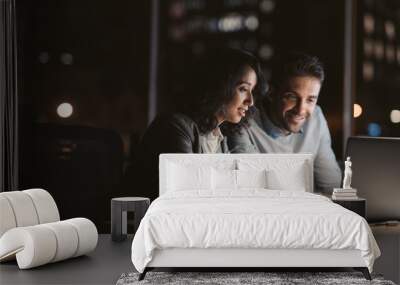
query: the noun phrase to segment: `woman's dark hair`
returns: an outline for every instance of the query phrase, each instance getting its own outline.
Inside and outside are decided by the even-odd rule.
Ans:
[[[306,76],[311,76],[317,78],[322,84],[324,80],[325,76],[323,64],[317,57],[294,51],[290,52],[282,55],[275,58],[272,62],[272,69],[271,78],[269,82],[270,86],[274,88],[278,89],[287,83],[288,79],[293,77]]]
[[[259,63],[256,57],[245,51],[225,48],[227,49],[218,49],[207,53],[194,67],[194,71],[191,75],[188,98],[189,102],[187,111],[194,121],[198,124],[199,128],[202,133],[207,133],[216,128],[218,124],[215,114],[222,111],[225,105],[229,103],[233,98],[235,89],[239,83],[242,76],[247,72],[249,67],[253,69],[257,76],[257,83],[253,91],[254,100],[261,96],[265,87],[265,81],[262,75]]]

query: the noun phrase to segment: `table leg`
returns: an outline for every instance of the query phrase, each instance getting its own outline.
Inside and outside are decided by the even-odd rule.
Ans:
[[[111,202],[111,232],[112,240],[115,241],[123,241],[126,237],[126,218],[125,219],[125,236],[124,238],[123,231],[123,223],[122,225],[123,219],[123,213],[122,209],[121,204]],[[126,216],[126,212],[125,211],[125,216]]]

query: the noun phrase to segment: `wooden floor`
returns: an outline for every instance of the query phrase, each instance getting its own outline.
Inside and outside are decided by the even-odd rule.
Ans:
[[[17,284],[110,284],[115,284],[122,273],[135,271],[130,257],[132,237],[123,242],[117,243],[111,241],[110,235],[102,235],[99,235],[99,241],[96,250],[86,256],[83,256],[27,270],[19,270],[15,261],[0,264],[0,285]]]

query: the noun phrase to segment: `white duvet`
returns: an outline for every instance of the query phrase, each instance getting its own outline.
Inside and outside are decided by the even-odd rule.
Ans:
[[[142,220],[134,238],[132,246],[132,261],[136,269],[141,273],[151,260],[155,249],[176,248],[258,248],[323,249],[359,249],[371,273],[374,261],[381,253],[372,234],[367,222],[360,216],[332,202],[328,198],[318,195],[305,192],[291,191],[273,191],[257,189],[249,189],[231,192],[219,192],[217,197],[212,193],[193,191],[183,191],[164,194],[153,202]]]

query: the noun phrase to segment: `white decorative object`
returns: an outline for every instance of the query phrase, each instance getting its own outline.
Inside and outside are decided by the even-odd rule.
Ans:
[[[349,156],[346,160],[345,162],[345,166],[343,184],[343,188],[334,188],[332,195],[332,199],[335,200],[354,200],[358,199],[357,193],[356,189],[351,187],[352,173],[352,163]]]
[[[42,189],[29,189],[31,190],[4,192],[0,193],[0,262],[9,260],[16,259],[20,269],[27,269],[85,254],[95,249],[98,239],[98,235],[96,227],[90,220],[83,218],[77,218],[61,221],[55,201],[49,193]]]
[[[351,170],[352,162],[350,161],[350,157],[347,157],[346,161],[345,162],[344,178],[343,181],[343,189],[352,189],[351,185],[352,175],[352,168]]]

